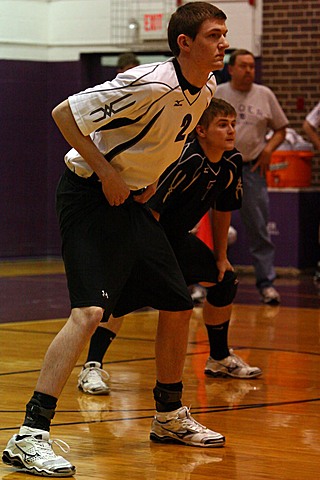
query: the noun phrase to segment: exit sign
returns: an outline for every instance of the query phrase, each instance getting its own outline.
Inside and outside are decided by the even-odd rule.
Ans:
[[[147,11],[147,7],[144,12],[141,12],[141,29],[140,34],[142,40],[167,40],[167,27],[168,19],[166,13],[161,13],[161,9],[157,10],[150,11],[150,4]]]
[[[144,31],[147,32],[162,31],[163,27],[163,16],[162,12],[157,14],[145,14],[144,17]]]

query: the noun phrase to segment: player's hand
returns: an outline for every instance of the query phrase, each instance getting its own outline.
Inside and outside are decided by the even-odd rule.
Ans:
[[[143,193],[139,195],[133,196],[134,200],[138,203],[145,203],[153,196],[156,191],[158,180],[157,181],[147,187]]]
[[[118,206],[124,203],[130,194],[130,190],[119,174],[114,170],[109,172],[108,176],[102,181],[102,189],[105,196],[111,206]]]
[[[228,271],[234,271],[234,269],[227,258],[220,260],[216,260],[216,264],[219,272],[218,278],[218,282],[220,282],[223,280],[225,272]]]

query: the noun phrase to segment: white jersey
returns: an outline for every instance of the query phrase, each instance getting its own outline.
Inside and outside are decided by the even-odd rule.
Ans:
[[[320,125],[320,101],[311,111],[307,116],[306,119],[310,125],[314,127],[316,130]]]
[[[231,83],[227,82],[217,86],[215,97],[223,99],[233,105],[237,113],[235,146],[241,152],[244,162],[256,159],[263,149],[266,143],[266,134],[269,129],[277,130],[288,125],[288,120],[281,107],[275,95],[268,87],[254,83],[248,92],[239,91],[232,88]]]
[[[81,132],[85,135],[90,135],[97,147],[122,177],[131,190],[136,190],[154,183],[168,166],[179,158],[188,135],[196,126],[200,117],[209,104],[217,86],[214,75],[210,75],[206,84],[202,89],[193,88],[182,76],[178,62],[174,59],[170,59],[165,62],[141,65],[120,74],[114,79],[69,97],[69,104],[75,120]],[[65,155],[66,165],[80,177],[90,177],[93,172],[91,168],[74,148]]]

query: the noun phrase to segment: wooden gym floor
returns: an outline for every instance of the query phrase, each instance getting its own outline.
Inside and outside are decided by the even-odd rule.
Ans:
[[[195,308],[191,322],[189,345],[184,374],[184,403],[191,406],[194,419],[226,435],[226,446],[218,449],[205,449],[175,445],[160,445],[149,442],[149,429],[154,410],[152,391],[155,379],[154,356],[154,338],[158,313],[150,309],[128,315],[121,331],[109,350],[104,368],[110,373],[111,395],[96,397],[83,394],[77,388],[77,377],[85,357],[84,352],[62,394],[51,432],[51,438],[61,438],[71,446],[71,452],[65,456],[77,467],[76,479],[127,480],[255,480],[259,479],[312,480],[319,478],[320,456],[320,400],[319,347],[320,317],[319,309],[320,285],[313,282],[312,275],[281,277],[275,282],[283,300],[280,307],[270,307],[261,305],[252,276],[240,274],[240,285],[234,306],[228,342],[244,360],[263,369],[263,376],[254,380],[218,379],[205,377],[203,371],[209,350],[201,308]],[[69,314],[68,297],[61,261],[3,262],[0,266],[0,450],[23,421],[25,405],[32,393],[45,351]],[[26,480],[32,477],[0,463],[0,480]]]

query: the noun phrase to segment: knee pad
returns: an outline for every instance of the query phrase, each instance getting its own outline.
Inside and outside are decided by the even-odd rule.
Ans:
[[[238,283],[237,276],[234,272],[230,271],[226,271],[223,280],[215,285],[207,289],[207,300],[210,305],[217,307],[222,307],[230,305],[233,301],[235,297],[237,291]]]

